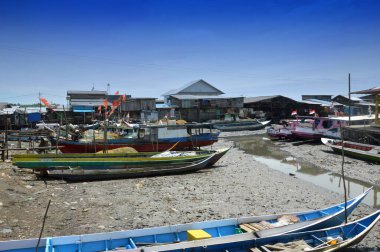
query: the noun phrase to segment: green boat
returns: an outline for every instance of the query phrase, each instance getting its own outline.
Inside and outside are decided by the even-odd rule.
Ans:
[[[132,177],[185,172],[212,166],[229,150],[229,147],[215,151],[206,151],[176,152],[168,151],[160,153],[154,152],[150,153],[96,154],[87,153],[81,154],[37,154],[13,155],[13,164],[19,168],[24,169],[32,169],[38,172],[40,176],[56,177],[73,180],[83,179],[103,179],[123,177]]]
[[[206,155],[202,158],[190,159],[180,162],[174,162],[166,164],[161,163],[159,164],[152,164],[146,163],[142,165],[130,165],[119,168],[115,167],[110,168],[104,166],[99,168],[95,167],[84,167],[86,168],[79,167],[67,169],[55,169],[51,170],[49,169],[41,171],[40,176],[51,178],[62,179],[69,181],[78,181],[103,180],[129,178],[166,175],[177,174],[194,172],[206,168],[216,154],[215,152],[214,154]]]
[[[322,143],[332,148],[334,152],[342,154],[342,148],[345,155],[367,161],[376,162],[380,162],[380,146],[370,145],[347,141],[336,140],[325,138],[321,138]]]

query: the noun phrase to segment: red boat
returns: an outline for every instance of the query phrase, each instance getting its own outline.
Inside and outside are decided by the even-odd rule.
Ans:
[[[59,149],[64,153],[93,153],[104,150],[109,150],[124,147],[131,147],[135,149],[139,152],[145,152],[164,151],[169,149],[176,150],[197,149],[195,148],[211,145],[218,141],[219,132],[215,130],[213,131],[209,125],[201,124],[192,124],[190,125],[167,125],[139,126],[135,128],[122,129],[120,133],[119,131],[118,137],[111,139],[107,137],[106,142],[102,139],[90,139],[86,138],[77,140],[78,141],[60,139],[58,142]],[[208,130],[210,132],[204,132]]]

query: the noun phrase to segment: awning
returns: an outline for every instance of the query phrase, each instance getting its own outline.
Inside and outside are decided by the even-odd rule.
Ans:
[[[96,111],[92,108],[94,107],[80,106],[73,106],[73,112],[78,113],[91,113]]]

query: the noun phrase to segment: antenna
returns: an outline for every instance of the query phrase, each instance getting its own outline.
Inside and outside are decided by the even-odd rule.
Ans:
[[[108,83],[107,86],[107,93],[110,94],[110,83]]]

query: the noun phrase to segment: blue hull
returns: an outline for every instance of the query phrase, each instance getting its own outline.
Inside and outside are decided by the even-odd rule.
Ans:
[[[187,242],[187,230],[197,229],[201,229],[211,235],[213,239],[206,239],[215,241],[224,239],[227,237],[233,237],[233,239],[239,239],[253,233],[243,233],[239,225],[246,223],[257,223],[265,220],[267,223],[276,224],[280,215],[269,215],[264,216],[247,217],[236,219],[229,219],[209,221],[152,228],[104,233],[44,238],[41,241],[39,251],[52,252],[58,252],[63,251],[67,252],[76,251],[86,252],[95,251],[105,251],[121,247],[128,249],[138,249],[147,245],[155,247],[167,243],[172,243]],[[290,213],[299,219],[298,223],[273,228],[256,232],[256,235],[263,237],[269,237],[281,234],[319,229],[341,224],[344,220],[344,202],[337,205],[323,209],[294,213]],[[37,239],[31,239],[29,240],[24,240],[0,242],[0,251],[29,252],[35,251]],[[347,202],[347,211],[349,215],[364,198],[368,193],[370,188],[362,194],[352,199]]]
[[[279,235],[270,237],[260,238],[254,238],[247,235],[233,241],[226,239],[222,242],[211,239],[180,243],[181,244],[164,245],[150,248],[148,247],[144,248],[144,252],[156,251],[175,252],[232,252],[245,252],[252,251],[251,248],[260,248],[262,249],[257,251],[279,251],[277,250],[265,250],[267,246],[272,245],[283,246],[284,244],[302,241],[307,245],[309,249],[301,249],[298,251],[308,251],[329,252],[339,250],[350,247],[359,243],[364,238],[380,219],[380,209],[378,211],[359,220],[343,225],[325,229],[306,232]],[[137,249],[132,252],[137,252]]]

